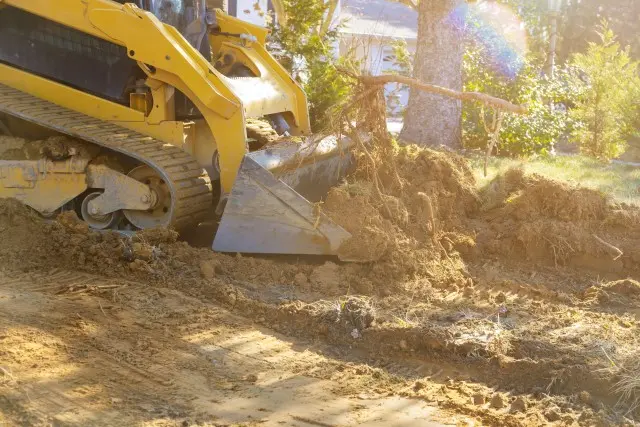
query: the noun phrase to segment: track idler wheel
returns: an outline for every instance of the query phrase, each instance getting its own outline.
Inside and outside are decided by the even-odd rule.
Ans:
[[[123,210],[124,216],[136,227],[142,229],[164,226],[171,222],[170,217],[172,213],[172,203],[171,192],[167,183],[149,166],[144,165],[134,168],[126,175],[150,187],[151,193],[150,209],[146,210]]]
[[[81,205],[81,214],[82,218],[91,228],[99,230],[115,229],[122,218],[122,215],[120,211],[113,212],[108,214],[99,214],[92,212],[89,206],[89,202],[97,197],[101,196],[101,192],[96,191],[88,194],[84,199]]]

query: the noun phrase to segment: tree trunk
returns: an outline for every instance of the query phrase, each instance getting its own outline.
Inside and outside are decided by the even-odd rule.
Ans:
[[[434,84],[458,91],[462,91],[462,60],[464,51],[463,42],[464,28],[466,20],[467,8],[464,0],[421,0],[419,7],[419,18],[417,48],[414,66],[414,74],[417,79],[425,83]],[[444,145],[454,148],[461,147],[461,101],[411,88],[404,126],[400,136],[404,140],[421,145]]]

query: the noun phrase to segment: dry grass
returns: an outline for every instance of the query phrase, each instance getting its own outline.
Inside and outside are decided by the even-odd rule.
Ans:
[[[503,173],[510,168],[521,166],[526,174],[535,173],[551,178],[578,184],[584,187],[598,190],[612,197],[614,201],[640,205],[640,167],[624,164],[612,163],[608,164],[581,156],[567,156],[543,157],[527,159],[491,158],[489,162],[488,173],[486,178],[483,173],[483,157],[477,154],[473,154],[469,156],[470,163],[480,187],[484,187],[497,175]]]
[[[614,392],[620,396],[619,405],[623,406],[627,409],[627,413],[632,413],[640,408],[640,352],[636,352],[636,353],[627,358],[627,362],[621,365],[620,369],[621,371],[620,375],[621,379],[614,385]]]

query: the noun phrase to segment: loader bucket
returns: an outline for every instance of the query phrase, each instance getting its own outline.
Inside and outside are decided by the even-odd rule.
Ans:
[[[243,161],[231,193],[228,198],[213,244],[213,249],[222,252],[277,254],[335,255],[341,244],[352,236],[322,213],[317,204],[330,188],[338,183],[354,163],[350,151],[350,141],[329,136],[319,143],[308,142],[302,144],[286,143],[248,154]]]

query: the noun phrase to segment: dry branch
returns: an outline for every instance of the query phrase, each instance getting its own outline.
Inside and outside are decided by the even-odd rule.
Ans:
[[[601,238],[594,234],[593,235],[593,236],[596,240],[607,248],[612,252],[613,260],[615,261],[622,257],[624,254],[620,249],[613,245],[605,241]]]
[[[505,100],[485,94],[477,92],[461,92],[435,85],[424,83],[416,79],[398,75],[388,75],[372,76],[356,75],[350,71],[341,68],[338,70],[357,79],[367,86],[382,86],[389,83],[400,83],[424,91],[433,93],[463,101],[475,101],[497,109],[517,114],[527,114],[527,108],[521,105],[517,105]]]

